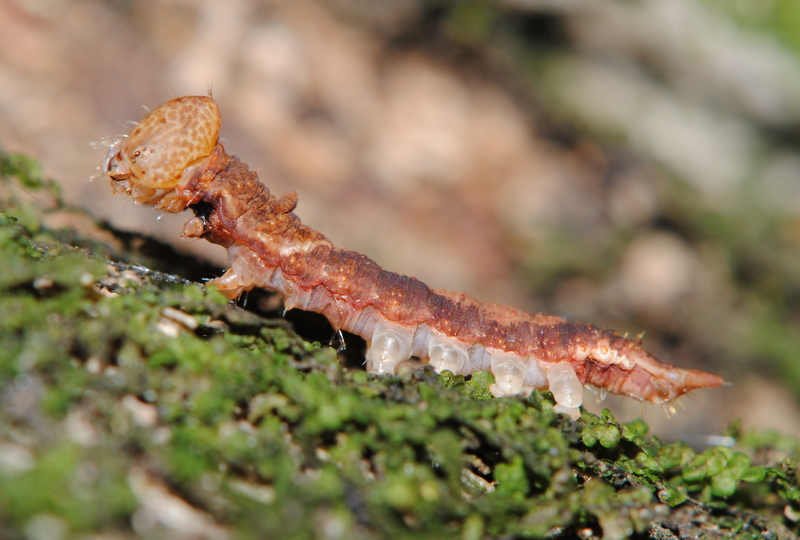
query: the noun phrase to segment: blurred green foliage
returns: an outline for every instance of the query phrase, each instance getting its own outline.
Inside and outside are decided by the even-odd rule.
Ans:
[[[762,2],[752,2],[745,0],[703,0],[709,5],[719,11],[729,15],[745,28],[755,30],[774,37],[800,58],[800,34],[798,30],[800,26],[800,4],[793,0],[770,0]]]

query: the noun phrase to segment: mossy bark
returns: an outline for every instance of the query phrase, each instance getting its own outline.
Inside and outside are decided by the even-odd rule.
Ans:
[[[215,290],[137,266],[114,264],[91,253],[92,240],[42,227],[36,205],[23,203],[5,184],[0,225],[0,536],[73,538],[93,535],[199,538],[405,538],[658,538],[794,538],[798,528],[797,441],[769,435],[729,433],[728,446],[716,446],[699,453],[680,442],[668,444],[648,435],[644,422],[619,423],[607,412],[601,418],[587,413],[576,423],[554,412],[550,394],[537,392],[525,399],[491,399],[489,373],[466,378],[423,368],[383,378],[341,366],[333,349],[301,340],[284,321],[263,319],[229,303]],[[1,174],[31,189],[49,190],[26,159],[2,154]]]

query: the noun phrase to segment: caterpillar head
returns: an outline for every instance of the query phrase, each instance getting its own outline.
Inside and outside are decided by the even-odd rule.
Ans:
[[[116,189],[128,192],[138,200],[145,203],[149,197],[138,197],[148,194],[155,195],[158,190],[172,190],[187,172],[192,172],[201,161],[212,153],[218,138],[221,122],[220,112],[214,100],[203,96],[184,96],[167,102],[146,116],[132,131],[128,136],[111,146],[104,164],[104,173],[117,183]]]

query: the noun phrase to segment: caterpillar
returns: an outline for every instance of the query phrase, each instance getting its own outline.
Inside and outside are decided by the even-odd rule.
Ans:
[[[286,306],[324,314],[335,329],[361,335],[367,342],[366,369],[383,374],[394,374],[397,364],[413,356],[429,363],[434,370],[467,375],[479,370],[490,370],[496,381],[490,388],[494,396],[526,395],[535,389],[549,389],[556,400],[555,411],[579,418],[583,385],[592,385],[605,391],[663,405],[694,389],[723,385],[722,377],[698,370],[682,369],[660,361],[643,349],[641,341],[587,324],[574,324],[558,316],[526,313],[512,307],[478,301],[465,293],[431,289],[415,278],[384,270],[363,254],[335,247],[324,235],[304,225],[293,212],[297,204],[296,191],[276,197],[242,161],[227,153],[218,139],[222,114],[211,97],[189,96],[172,99],[147,115],[127,136],[112,143],[102,167],[116,192],[128,194],[135,201],[168,212],[194,211],[182,230],[182,237],[202,238],[227,248],[231,269],[210,282],[231,300],[256,286],[274,290],[284,297]]]

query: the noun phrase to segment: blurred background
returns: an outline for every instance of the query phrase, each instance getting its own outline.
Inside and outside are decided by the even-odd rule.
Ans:
[[[224,145],[256,170],[273,192],[299,191],[298,216],[342,247],[364,252],[387,269],[418,277],[433,287],[462,290],[480,299],[558,315],[636,335],[644,330],[646,348],[667,362],[722,374],[732,385],[683,398],[674,419],[632,400],[585,400],[596,410],[610,406],[621,420],[643,415],[657,433],[697,443],[722,431],[733,418],[742,418],[745,427],[773,428],[800,436],[800,4],[790,0],[633,0],[311,1],[229,0],[0,0],[0,148],[41,159],[46,174],[61,183],[67,200],[120,229],[151,235],[224,268],[224,249],[177,238],[185,216],[163,216],[114,195],[105,178],[90,182],[105,154],[103,138],[122,135],[150,109],[175,96],[212,92],[222,111]]]

